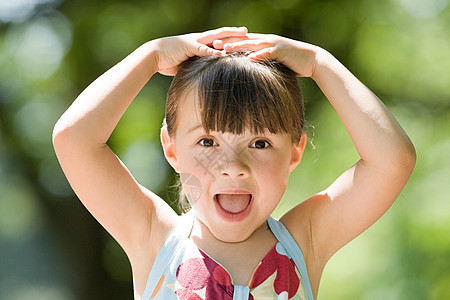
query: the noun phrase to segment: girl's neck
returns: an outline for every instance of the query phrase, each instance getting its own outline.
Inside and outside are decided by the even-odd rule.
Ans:
[[[236,251],[239,249],[245,250],[246,248],[251,249],[256,246],[266,248],[267,246],[271,247],[277,242],[266,221],[260,226],[246,239],[240,242],[231,243],[229,242],[225,242],[215,237],[206,225],[196,218],[194,218],[193,227],[189,238],[200,248],[211,254],[214,252],[224,252],[225,249]]]
[[[277,242],[275,237],[268,226],[267,222],[265,222],[253,232],[251,236],[242,242],[234,243],[229,243],[218,240],[201,221],[195,219],[191,233],[189,237],[195,245],[210,257],[223,266],[232,276],[234,284],[246,285],[251,277],[252,273],[261,261]]]

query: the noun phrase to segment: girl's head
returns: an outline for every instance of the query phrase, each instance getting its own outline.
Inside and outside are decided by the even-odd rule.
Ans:
[[[210,131],[228,132],[236,134],[240,134],[248,130],[252,133],[261,133],[266,129],[273,133],[288,133],[295,144],[299,141],[303,130],[304,122],[304,117],[302,96],[294,72],[282,64],[274,61],[266,61],[256,62],[248,59],[246,53],[234,53],[223,56],[193,57],[181,64],[177,74],[174,78],[167,96],[165,121],[169,135],[174,136],[177,129],[177,119],[180,103],[188,91],[196,90],[201,114],[201,120],[205,130]]]
[[[161,134],[166,157],[172,166],[180,175],[184,191],[196,214],[214,235],[220,239],[230,241],[237,241],[247,238],[270,214],[274,210],[284,193],[290,173],[300,161],[305,144],[303,108],[301,95],[294,72],[278,62],[257,62],[249,60],[243,52],[217,57],[194,57],[181,64],[169,90],[166,106],[166,122]]]

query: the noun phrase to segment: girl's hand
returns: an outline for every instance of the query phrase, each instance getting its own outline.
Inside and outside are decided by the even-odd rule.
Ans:
[[[199,33],[194,33],[178,36],[168,37],[159,39],[152,42],[157,48],[156,62],[157,66],[157,71],[162,74],[172,76],[176,74],[179,64],[186,60],[190,57],[195,56],[222,55],[222,52],[211,47],[214,41],[224,39],[235,38],[239,39],[245,37],[247,33],[247,29],[244,27],[226,27]]]
[[[317,60],[318,54],[324,50],[316,46],[298,41],[275,35],[257,34],[248,34],[245,39],[233,37],[215,41],[213,46],[217,49],[223,49],[227,52],[244,51],[253,51],[254,53],[250,54],[248,58],[255,60],[275,60],[284,64],[290,68],[301,77],[313,77]]]

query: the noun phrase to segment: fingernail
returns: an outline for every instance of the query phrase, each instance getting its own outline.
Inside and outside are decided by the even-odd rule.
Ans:
[[[253,54],[249,54],[248,57],[250,60],[259,61],[259,60],[256,55],[252,53]]]
[[[239,28],[243,29],[247,34],[248,30],[245,26],[243,26]]]
[[[223,43],[222,40],[214,40],[213,42],[213,46],[216,48],[221,47],[219,46]]]

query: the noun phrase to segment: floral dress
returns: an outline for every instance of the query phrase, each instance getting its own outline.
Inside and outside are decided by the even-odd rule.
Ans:
[[[282,223],[270,217],[267,221],[278,242],[274,246],[261,261],[255,270],[247,286],[234,285],[231,277],[226,269],[200,249],[188,238],[193,222],[193,214],[189,213],[183,217],[183,221],[167,239],[156,259],[141,300],[159,299],[202,300],[240,299],[261,300],[275,299],[282,300],[288,299],[313,300],[312,293],[303,256],[298,246]]]

